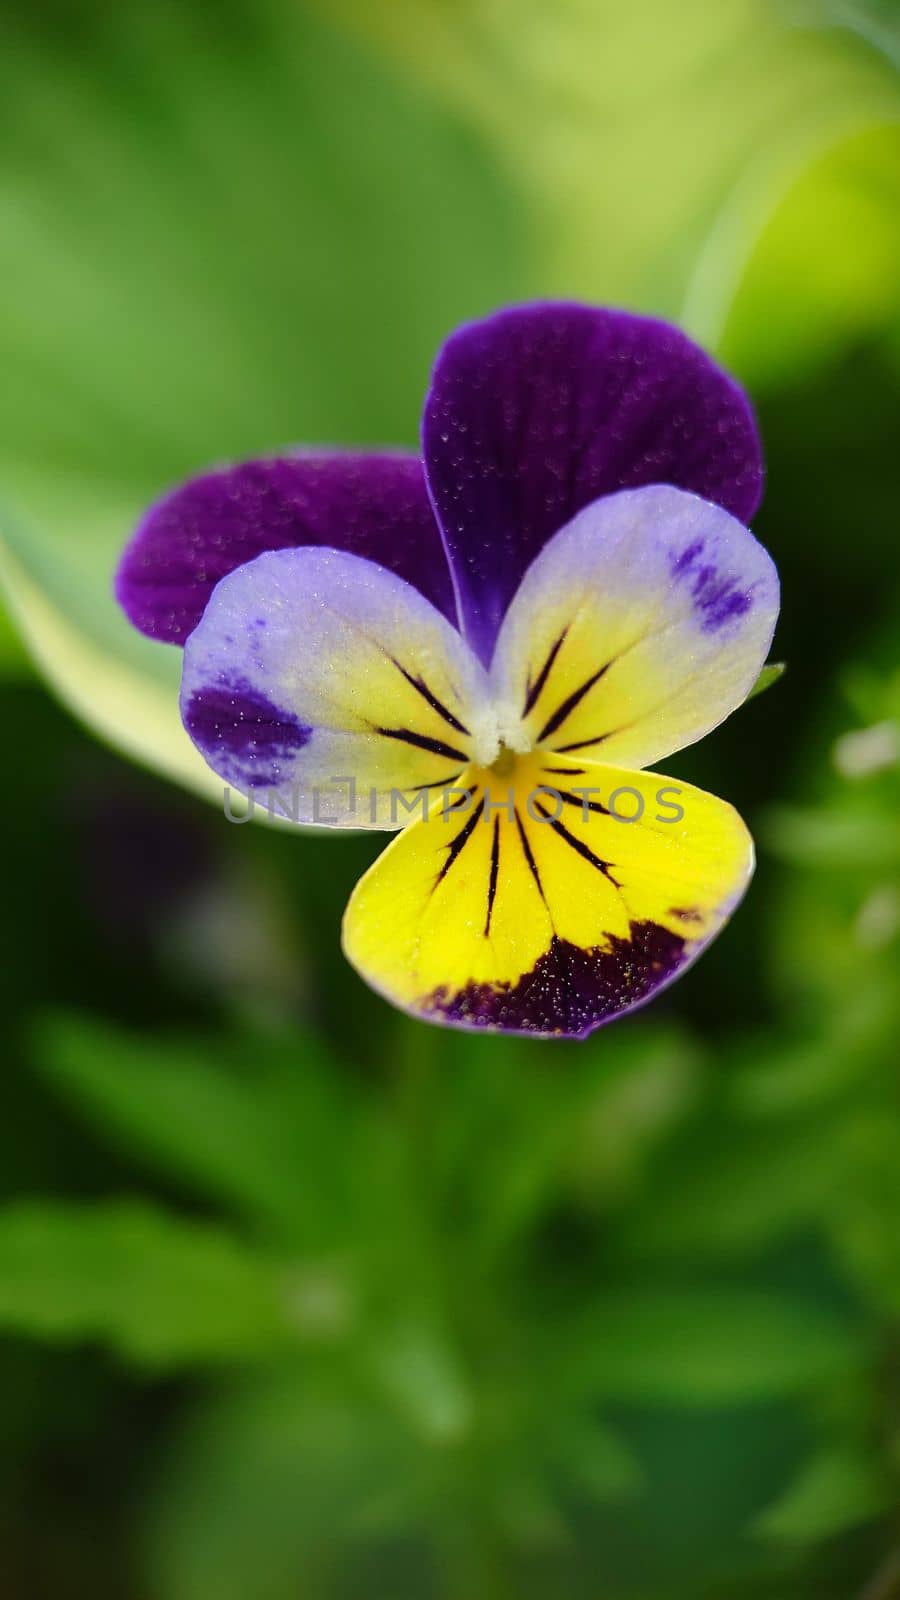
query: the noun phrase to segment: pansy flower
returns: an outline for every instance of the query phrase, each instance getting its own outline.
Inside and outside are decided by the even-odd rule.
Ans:
[[[116,594],[132,622],[154,638],[185,646],[181,706],[185,728],[215,773],[247,795],[277,790],[299,823],[395,830],[396,836],[355,888],[344,918],[344,950],[360,974],[390,1001],[422,1018],[467,1027],[577,1037],[647,1001],[696,959],[738,903],[753,871],[753,843],[739,815],[724,801],[650,769],[703,736],[746,699],[766,658],[778,609],[777,572],[746,525],[760,500],[763,470],[753,412],[740,388],[677,329],[656,320],[573,304],[538,304],[506,310],[454,332],[438,355],[425,405],[421,458],[410,454],[298,453],[210,472],[175,491],[148,512],[122,558]]]

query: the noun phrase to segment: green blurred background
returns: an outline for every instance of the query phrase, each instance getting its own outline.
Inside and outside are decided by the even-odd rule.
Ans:
[[[220,4],[44,2],[0,8],[0,693],[4,739],[4,1054],[0,1101],[0,1598],[18,1600],[892,1600],[900,1595],[900,264],[900,12],[894,0],[223,0]],[[650,1009],[579,1046],[468,1038],[399,1017],[364,988],[339,955],[339,914],[378,842],[227,825],[176,716],[178,652],[131,635],[108,594],[114,557],[146,500],[198,467],[296,442],[413,443],[430,360],[451,326],[505,302],[565,295],[671,315],[740,373],[757,402],[771,471],[758,531],[783,572],[782,682],[669,768],[734,801],[759,838],[760,868],[748,902],[699,968]]]

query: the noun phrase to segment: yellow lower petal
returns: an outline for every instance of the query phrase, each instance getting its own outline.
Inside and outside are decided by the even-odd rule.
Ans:
[[[462,781],[473,797],[467,806],[434,800],[427,820],[414,823],[391,844],[356,887],[344,920],[344,951],[362,976],[391,1001],[429,1020],[476,1028],[507,1029],[542,1036],[583,1034],[645,1001],[682,971],[717,933],[745,889],[753,870],[753,844],[745,825],[730,805],[698,789],[659,774],[569,763],[538,753],[518,759],[510,776],[472,767]]]

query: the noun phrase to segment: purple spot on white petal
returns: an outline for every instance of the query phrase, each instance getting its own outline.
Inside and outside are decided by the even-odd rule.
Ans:
[[[704,631],[714,632],[729,622],[745,614],[752,606],[751,594],[746,589],[741,589],[735,579],[721,575],[714,565],[707,564],[697,567],[697,562],[705,547],[704,539],[696,539],[682,550],[670,563],[674,581],[690,580],[692,597],[699,613]]]
[[[715,568],[703,568],[698,575],[693,591],[694,603],[701,614],[703,629],[708,632],[715,632],[726,624],[745,614],[751,607],[751,597],[747,590],[740,589],[730,577],[720,577]]]
[[[704,539],[697,539],[687,546],[671,563],[672,574],[676,579],[682,577],[693,565],[698,556],[702,553],[705,543]]]
[[[202,687],[192,692],[183,712],[184,724],[189,734],[216,772],[239,788],[274,787],[287,776],[293,758],[309,741],[312,731],[291,713],[279,708],[243,678]]]

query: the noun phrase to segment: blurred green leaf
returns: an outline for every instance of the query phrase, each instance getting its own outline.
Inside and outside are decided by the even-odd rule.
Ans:
[[[33,1200],[0,1210],[0,1322],[8,1330],[54,1341],[97,1341],[111,1345],[120,1355],[148,1367],[160,1369],[261,1357],[290,1345],[293,1335],[276,1267],[247,1251],[221,1228],[166,1215],[146,1204],[126,1201],[82,1206]]]
[[[637,1492],[641,1481],[640,1467],[633,1453],[615,1432],[595,1420],[578,1415],[559,1428],[559,1440],[555,1460],[577,1490],[600,1502],[627,1497]]]
[[[813,163],[790,188],[757,241],[727,320],[722,351],[726,361],[737,366],[753,384],[771,386],[824,363],[838,348],[876,336],[887,324],[900,329],[900,131],[895,114],[884,123],[841,142]]]
[[[892,58],[880,56],[819,5],[799,27],[793,8],[761,0],[687,0],[676,7],[659,0],[625,8],[614,0],[560,0],[550,9],[539,0],[502,0],[487,9],[474,0],[447,6],[440,0],[410,0],[388,7],[372,7],[363,0],[328,0],[328,15],[341,15],[356,32],[366,34],[483,129],[533,205],[548,290],[649,309],[681,319],[703,341],[716,345],[751,249],[779,200],[817,155],[852,134],[900,115],[900,80]]]
[[[740,1117],[767,1120],[774,1117],[806,1117],[821,1106],[827,1106],[868,1084],[883,1061],[885,1046],[894,1031],[896,1006],[893,997],[878,982],[858,985],[842,999],[839,1014],[819,1029],[810,1029],[805,1037],[785,1038],[785,1030],[748,1041],[737,1053],[729,1099]]]
[[[108,743],[183,786],[221,805],[224,786],[198,754],[181,725],[178,709],[179,662],[173,649],[145,641],[146,672],[129,661],[130,650],[112,651],[96,641],[90,630],[78,628],[70,614],[67,596],[71,575],[61,568],[43,587],[30,576],[26,562],[39,543],[35,535],[23,535],[17,524],[21,561],[0,541],[0,587],[5,593],[9,609],[37,668],[45,675],[65,705]],[[97,572],[93,597],[99,617],[111,604],[107,593],[110,574]],[[10,529],[0,512],[0,537]],[[73,544],[91,560],[83,539]],[[253,814],[264,820],[266,813],[258,810]]]
[[[28,676],[29,671],[29,662],[20,636],[6,608],[0,603],[0,678]]]
[[[469,1039],[462,1054],[454,1034],[435,1035],[436,1072],[434,1148],[430,1150],[430,1174],[457,1229],[466,1224],[468,1248],[494,1261],[507,1252],[521,1252],[549,1210],[573,1197],[593,1208],[623,1200],[639,1183],[659,1144],[692,1103],[698,1090],[701,1053],[679,1028],[644,1022],[588,1041],[574,1054],[567,1045],[543,1047],[539,1053],[518,1039]]]
[[[346,1168],[335,1163],[335,1150],[343,1148],[349,1158],[357,1147],[358,1107],[345,1093],[321,1046],[308,1034],[281,1045],[270,1039],[143,1038],[86,1018],[71,1016],[45,1023],[35,1035],[35,1056],[41,1071],[98,1126],[107,1129],[125,1146],[187,1181],[191,1187],[226,1203],[292,1241],[310,1247],[346,1236],[349,1200]]]
[[[380,1547],[366,1547],[366,1530],[380,1525],[383,1508],[391,1501],[401,1526],[413,1520],[428,1464],[414,1441],[381,1413],[371,1411],[358,1396],[334,1396],[325,1382],[312,1383],[301,1374],[276,1370],[261,1380],[241,1386],[210,1404],[177,1439],[151,1506],[149,1537],[150,1591],[164,1600],[296,1600],[298,1591],[316,1598],[334,1593],[332,1585],[342,1566],[364,1556],[370,1592]]]
[[[892,664],[878,667],[868,663],[855,662],[840,675],[840,687],[844,697],[854,710],[861,725],[870,725],[885,721],[900,722],[900,668]],[[886,643],[890,654],[894,653],[898,620],[891,619]]]
[[[843,1264],[873,1303],[895,1317],[900,1313],[900,1113],[895,1105],[870,1112],[858,1111],[844,1134],[853,1157],[853,1181],[845,1184],[832,1221],[832,1235]]]
[[[0,239],[6,314],[0,325],[7,403],[0,402],[0,484],[17,515],[1,519],[10,549],[1,574],[11,608],[39,666],[69,706],[115,746],[211,798],[220,792],[181,729],[175,697],[179,652],[138,638],[117,613],[108,592],[114,560],[141,507],[170,482],[214,460],[272,450],[292,441],[395,442],[413,439],[428,364],[441,335],[462,318],[529,293],[567,293],[669,313],[715,344],[751,246],[790,182],[821,151],[853,132],[899,115],[898,73],[847,30],[798,28],[765,0],[647,2],[633,11],[604,2],[454,7],[426,0],[379,8],[343,0],[320,25],[301,8],[228,6],[215,26],[165,0],[84,18],[77,79],[22,14],[8,31],[0,77],[6,179],[15,218]],[[357,37],[355,50],[333,33],[336,19]],[[377,64],[383,50],[410,80]]]
[[[426,1437],[443,1444],[451,1443],[468,1433],[472,1420],[472,1401],[458,1357],[438,1331],[420,1320],[415,1322],[408,1316],[382,1330],[372,1357],[372,1367],[380,1386],[403,1415]]]
[[[887,1483],[870,1456],[861,1447],[855,1450],[837,1448],[824,1451],[812,1459],[776,1503],[767,1508],[756,1523],[756,1532],[763,1539],[789,1545],[803,1545],[829,1538],[874,1518],[887,1508],[890,1496]]]
[[[572,1383],[616,1399],[689,1405],[719,1405],[803,1392],[852,1370],[866,1355],[866,1342],[852,1328],[825,1308],[763,1291],[722,1287],[624,1290],[604,1293],[598,1306],[572,1319],[565,1347],[558,1352]]]
[[[867,870],[888,870],[900,867],[900,822],[895,817],[868,809],[827,811],[797,806],[772,808],[766,817],[763,830],[763,840],[768,848],[790,862],[809,867]]]
[[[440,338],[458,321],[521,294],[528,268],[515,198],[461,122],[309,16],[302,6],[256,6],[236,0],[208,17],[170,0],[141,0],[112,14],[81,8],[77,74],[39,21],[20,9],[5,19],[0,75],[4,223],[0,231],[0,358],[5,376],[0,401],[1,586],[36,662],[68,705],[117,748],[212,798],[222,794],[181,727],[176,700],[181,651],[138,637],[118,611],[110,595],[114,564],[144,505],[172,482],[214,462],[306,442],[387,444],[414,441],[429,364]]]
[[[836,1183],[846,1170],[847,1158],[839,1138],[839,1122],[748,1132],[737,1125],[700,1128],[700,1137],[689,1146],[676,1148],[623,1225],[614,1247],[622,1260],[638,1258],[748,1259],[776,1240],[817,1222],[828,1212]]]

